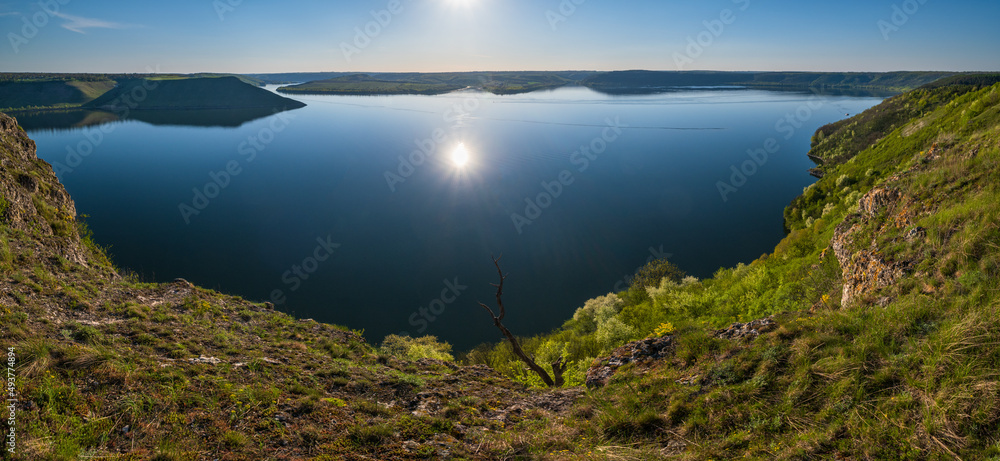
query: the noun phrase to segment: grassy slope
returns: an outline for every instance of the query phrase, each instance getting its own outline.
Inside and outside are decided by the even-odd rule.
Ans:
[[[36,108],[59,108],[78,107],[97,98],[114,87],[115,82],[111,80],[85,81],[69,80],[62,81],[0,82],[0,106],[0,110],[6,110]]]
[[[105,74],[16,74],[0,74],[0,111],[7,111],[39,109],[62,109],[80,107],[92,101],[114,89],[117,83],[135,79],[137,75]],[[190,76],[169,74],[159,74],[150,78],[162,80],[176,80],[192,78],[217,78],[232,77],[254,86],[265,86],[265,81],[246,76],[227,74],[195,74]]]
[[[569,380],[581,383],[583,370],[598,356],[629,340],[646,337],[658,329],[673,330],[678,345],[673,358],[649,370],[641,367],[619,374],[607,388],[591,392],[571,419],[541,423],[530,439],[539,452],[568,449],[577,457],[606,446],[629,447],[612,450],[625,460],[670,453],[684,459],[827,459],[982,459],[1000,459],[1000,224],[1000,85],[941,85],[902,95],[829,130],[827,138],[848,142],[820,143],[812,153],[818,157],[836,156],[840,162],[828,164],[827,176],[809,189],[786,212],[792,232],[772,253],[748,265],[718,271],[713,278],[676,284],[666,281],[656,288],[638,287],[589,302],[559,331],[526,340],[526,348],[545,364],[562,354],[574,362]],[[859,199],[877,186],[898,190],[903,198],[868,222],[860,221],[851,252],[873,247],[881,258],[908,266],[904,276],[886,288],[872,290],[857,306],[841,307],[843,273],[830,247],[836,226],[857,210]],[[709,329],[774,314],[781,327],[750,344],[712,338]],[[502,344],[473,351],[468,359],[492,365],[514,379],[530,383],[536,381]],[[558,442],[566,427],[584,428],[590,438],[582,442]],[[866,127],[857,122],[877,119],[896,121]],[[861,130],[866,130],[865,142],[853,143]]]
[[[310,82],[297,85],[281,87],[278,91],[284,93],[309,94],[377,95],[402,94],[413,94],[430,95],[443,94],[463,88],[465,86],[443,83],[402,82],[379,80],[371,77],[354,75],[345,77],[338,77],[333,79]]]
[[[694,71],[690,72],[621,71],[604,73],[584,72],[499,72],[443,73],[355,74],[290,86],[282,87],[279,91],[285,92],[327,94],[440,94],[468,87],[480,88],[498,94],[520,93],[553,88],[575,83],[580,83],[595,89],[612,92],[633,92],[668,86],[738,85],[766,88],[803,89],[817,87],[836,89],[870,89],[900,91],[911,89],[953,74],[938,72],[848,73],[770,72],[763,73]]]
[[[467,459],[496,459],[513,452],[511,437],[503,430],[529,418],[544,418],[573,400],[571,391],[560,401],[514,383],[484,367],[461,367],[439,360],[414,360],[421,357],[449,358],[448,347],[427,338],[418,342],[397,341],[380,350],[369,345],[359,334],[340,327],[296,319],[262,305],[183,283],[150,284],[119,276],[106,257],[76,220],[73,205],[48,164],[35,158],[34,145],[11,119],[0,113],[0,294],[0,345],[16,349],[17,455],[2,452],[4,459],[43,460],[256,460],[273,459],[360,460],[436,459],[445,453]]]
[[[195,74],[190,74],[189,77],[194,78],[210,78],[233,77],[237,78],[245,83],[255,86],[262,87],[268,84],[264,80],[251,76],[239,74],[227,74],[205,73],[199,73]]]
[[[508,94],[529,92],[560,87],[574,82],[589,74],[576,72],[468,72],[466,73],[423,73],[357,74],[337,77],[332,79],[310,82],[298,85],[282,87],[278,91],[293,93],[335,94],[441,94],[469,87],[478,88],[497,94]]]
[[[597,74],[583,80],[582,84],[598,90],[613,91],[624,91],[655,87],[711,85],[737,85],[770,88],[793,88],[874,89],[898,91],[909,90],[954,74],[939,72],[844,73],[780,72],[758,72],[674,71],[622,71]]]
[[[716,85],[732,84],[778,88],[805,88],[812,87],[886,89],[900,91],[916,87],[950,74],[940,73],[905,72],[880,74],[864,73],[787,73],[626,71],[605,73],[583,72],[493,72],[356,74],[280,88],[282,92],[308,94],[439,94],[474,86],[496,94],[514,94],[554,88],[581,81],[592,88],[608,90],[636,89],[653,86]],[[118,83],[129,85],[143,75],[99,74],[0,74],[0,110],[51,109],[69,108],[82,106],[107,93]],[[148,77],[156,81],[212,78],[225,79],[235,78],[254,86],[263,86],[266,80],[251,76],[203,73],[188,75],[157,75]]]
[[[476,367],[455,369],[441,362],[411,362],[389,348],[376,350],[348,331],[288,317],[263,306],[180,283],[157,285],[117,278],[97,249],[85,239],[87,266],[61,257],[57,238],[71,238],[72,220],[41,203],[56,179],[35,171],[44,184],[32,200],[48,222],[37,231],[0,221],[1,338],[18,349],[23,459],[68,459],[96,455],[111,459],[262,459],[279,456],[322,459],[413,459],[442,457],[441,448],[466,459],[653,459],[672,454],[683,459],[779,458],[922,459],[983,459],[1000,456],[1000,357],[997,283],[1000,264],[1000,85],[988,87],[941,88],[900,98],[948,95],[940,106],[898,126],[886,125],[878,141],[830,166],[827,176],[792,205],[807,212],[789,223],[793,231],[771,254],[748,265],[721,270],[711,279],[636,289],[591,303],[560,331],[527,341],[526,348],[542,360],[564,353],[576,362],[569,379],[579,382],[592,357],[658,329],[673,329],[677,345],[673,358],[651,369],[626,368],[605,388],[591,392],[568,413],[552,413],[526,401],[540,397]],[[826,251],[836,227],[856,206],[858,196],[878,185],[895,187],[905,195],[910,225],[862,228],[888,258],[915,262],[906,277],[875,294],[893,299],[885,306],[839,306],[842,279],[839,262]],[[712,338],[708,329],[774,313],[781,327],[749,344]],[[470,354],[519,380],[531,381],[502,345]],[[927,231],[921,240],[903,238],[918,225]],[[219,364],[195,363],[200,356],[219,358]],[[886,223],[896,223],[896,213],[879,217]],[[833,145],[813,151],[821,158]]]
[[[86,104],[88,108],[117,110],[128,107],[132,110],[194,109],[235,109],[256,108],[289,109],[303,107],[302,103],[282,97],[268,91],[245,83],[234,77],[219,77],[217,78],[162,78],[146,80],[140,79],[122,80],[117,88]],[[138,107],[131,107],[123,100],[124,95]],[[146,95],[140,102],[135,95]]]
[[[248,77],[259,80],[266,84],[286,84],[306,82],[330,79],[345,75],[347,73],[341,72],[312,72],[310,73],[282,73],[260,74],[247,74]]]

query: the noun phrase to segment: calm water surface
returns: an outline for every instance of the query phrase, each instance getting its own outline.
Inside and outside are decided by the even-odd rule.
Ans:
[[[689,273],[704,278],[720,267],[754,260],[783,238],[782,209],[813,180],[807,175],[809,139],[817,128],[878,104],[882,98],[705,89],[641,96],[608,96],[579,87],[503,97],[470,92],[436,96],[350,97],[301,96],[309,107],[280,114],[165,114],[109,123],[100,115],[56,122],[23,117],[42,158],[53,164],[101,243],[110,247],[116,263],[157,282],[180,278],[259,301],[278,299],[280,309],[305,317],[364,330],[375,341],[390,333],[434,334],[464,349],[499,336],[477,301],[492,302],[497,275],[489,256],[503,254],[508,326],[524,336],[556,328],[588,299],[624,287],[623,279],[653,256],[666,256]],[[767,146],[774,152],[753,162],[747,152]],[[754,174],[733,179],[733,167]],[[732,186],[720,193],[720,180]]]

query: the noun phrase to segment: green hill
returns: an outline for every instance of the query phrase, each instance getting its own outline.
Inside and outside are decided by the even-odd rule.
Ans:
[[[588,394],[572,419],[548,424],[535,440],[550,440],[567,427],[580,428],[600,441],[574,445],[574,453],[609,445],[635,447],[617,454],[641,459],[662,452],[688,459],[995,459],[1000,456],[1000,379],[1000,173],[1000,76],[960,76],[892,98],[860,115],[819,130],[810,156],[822,160],[825,175],[784,211],[790,234],[770,253],[746,265],[721,269],[709,279],[683,278],[662,261],[640,270],[627,291],[588,301],[559,331],[524,340],[524,349],[542,364],[561,358],[570,363],[566,381],[574,385],[599,376],[590,365],[614,366],[646,345],[614,350],[628,341],[667,335],[668,356],[622,367],[607,386]],[[467,357],[471,362],[489,364],[519,382],[538,383],[538,379],[515,359],[506,344],[481,347]],[[733,331],[750,331],[752,324],[720,333],[730,323],[766,319],[777,324],[733,341]]]
[[[443,94],[463,88],[465,86],[446,83],[430,83],[380,80],[365,74],[356,74],[324,80],[314,81],[296,85],[282,87],[277,90],[281,93],[363,95],[414,94],[430,95]]]
[[[383,94],[441,94],[465,88],[476,88],[496,94],[516,94],[561,87],[578,81],[591,73],[585,72],[458,72],[456,73],[400,73],[354,74],[279,88],[278,92],[312,94],[378,95]]]
[[[811,88],[842,90],[871,90],[897,93],[915,88],[956,73],[939,72],[841,73],[797,72],[637,71],[607,72],[464,72],[452,73],[387,73],[339,75],[332,78],[278,88],[280,92],[312,94],[353,94],[366,95],[389,94],[441,94],[465,88],[475,88],[498,94],[514,94],[555,88],[573,84],[580,84],[596,90],[614,94],[645,93],[661,91],[673,87],[704,86],[735,86],[774,89],[805,90]]]
[[[265,81],[247,76],[228,74],[210,74],[206,73],[189,75],[171,74],[56,74],[34,73],[0,73],[0,110],[13,111],[67,109],[88,106],[99,98],[106,103],[126,91],[135,89],[135,82],[147,78],[147,88],[153,88],[149,82],[192,79],[200,82],[188,84],[193,86],[202,84],[206,79],[220,79],[231,84],[233,79],[255,86],[265,86]],[[186,88],[188,92],[208,96],[214,107],[225,106],[225,103],[215,99],[225,97],[244,98],[239,104],[244,104],[253,97],[251,93],[225,89],[228,85],[221,82],[207,83],[204,89]],[[260,105],[252,107],[282,107],[283,103],[276,106],[274,102],[263,102],[257,101]],[[182,100],[182,104],[188,104],[185,109],[196,107],[190,97]],[[217,95],[213,92],[222,90],[222,94]]]
[[[233,74],[200,73],[187,75],[188,77],[195,78],[211,78],[234,77],[250,85],[262,87],[269,83],[258,78],[249,75]]]
[[[540,363],[567,362],[566,389],[542,389],[505,343],[482,346],[453,362],[449,347],[431,338],[387,338],[376,348],[355,331],[290,317],[264,305],[199,288],[181,280],[166,284],[142,283],[114,268],[77,218],[72,200],[14,120],[0,113],[0,338],[13,357],[17,451],[13,459],[314,459],[318,460],[501,459],[954,459],[975,460],[1000,458],[1000,85],[978,75],[934,84],[896,97],[852,119],[819,130],[811,156],[823,161],[824,176],[785,209],[788,236],[762,258],[696,281],[662,260],[640,269],[628,290],[589,301],[558,331],[523,340],[524,350]],[[530,315],[523,306],[507,305],[509,316]]]
[[[308,72],[306,73],[284,73],[262,74],[247,74],[248,77],[258,80],[266,84],[285,84],[305,82],[330,79],[347,74],[343,72]]]
[[[803,72],[730,72],[708,71],[645,71],[638,70],[601,73],[585,79],[580,83],[596,90],[612,93],[629,93],[654,91],[672,87],[699,86],[741,86],[783,89],[807,89],[811,88],[884,90],[900,92],[916,88],[955,73],[942,72],[841,73]]]
[[[16,109],[76,107],[91,101],[115,87],[115,82],[109,79],[102,79],[93,81],[65,80],[39,81],[0,81],[0,109],[5,111]]]
[[[85,105],[86,108],[116,111],[127,109],[131,110],[216,109],[239,109],[262,108],[277,110],[284,110],[305,107],[303,103],[279,96],[266,90],[250,85],[234,77],[219,77],[217,78],[192,78],[130,79],[120,81],[117,87]]]

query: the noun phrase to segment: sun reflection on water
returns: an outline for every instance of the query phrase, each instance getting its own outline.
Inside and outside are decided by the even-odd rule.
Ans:
[[[470,161],[470,155],[464,143],[460,143],[454,150],[451,155],[451,160],[455,167],[460,168],[465,168]]]

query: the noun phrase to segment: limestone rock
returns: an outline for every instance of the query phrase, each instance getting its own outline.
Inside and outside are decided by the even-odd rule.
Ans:
[[[614,350],[611,355],[589,369],[586,375],[586,386],[591,387],[601,387],[605,385],[620,367],[630,363],[646,363],[672,355],[674,348],[674,340],[672,335],[655,338],[650,338],[629,343]]]
[[[884,288],[891,286],[904,275],[907,264],[903,262],[891,261],[881,255],[874,238],[869,242],[860,241],[862,228],[871,228],[874,223],[880,232],[885,226],[907,226],[912,223],[905,210],[900,204],[904,199],[899,192],[891,188],[876,188],[864,195],[859,202],[859,212],[848,216],[835,230],[831,246],[841,265],[844,284],[842,295],[842,305],[848,307]],[[903,208],[902,213],[896,213],[897,208]]]
[[[24,231],[30,235],[38,235],[42,247],[51,257],[53,253],[80,264],[88,265],[76,226],[76,210],[73,202],[49,164],[37,158],[35,144],[13,118],[0,112],[0,168],[0,221],[16,230]]]
[[[714,337],[733,340],[739,340],[746,339],[751,340],[756,339],[760,334],[777,329],[777,323],[770,317],[762,319],[756,320],[746,323],[734,323],[728,328],[716,331]]]

